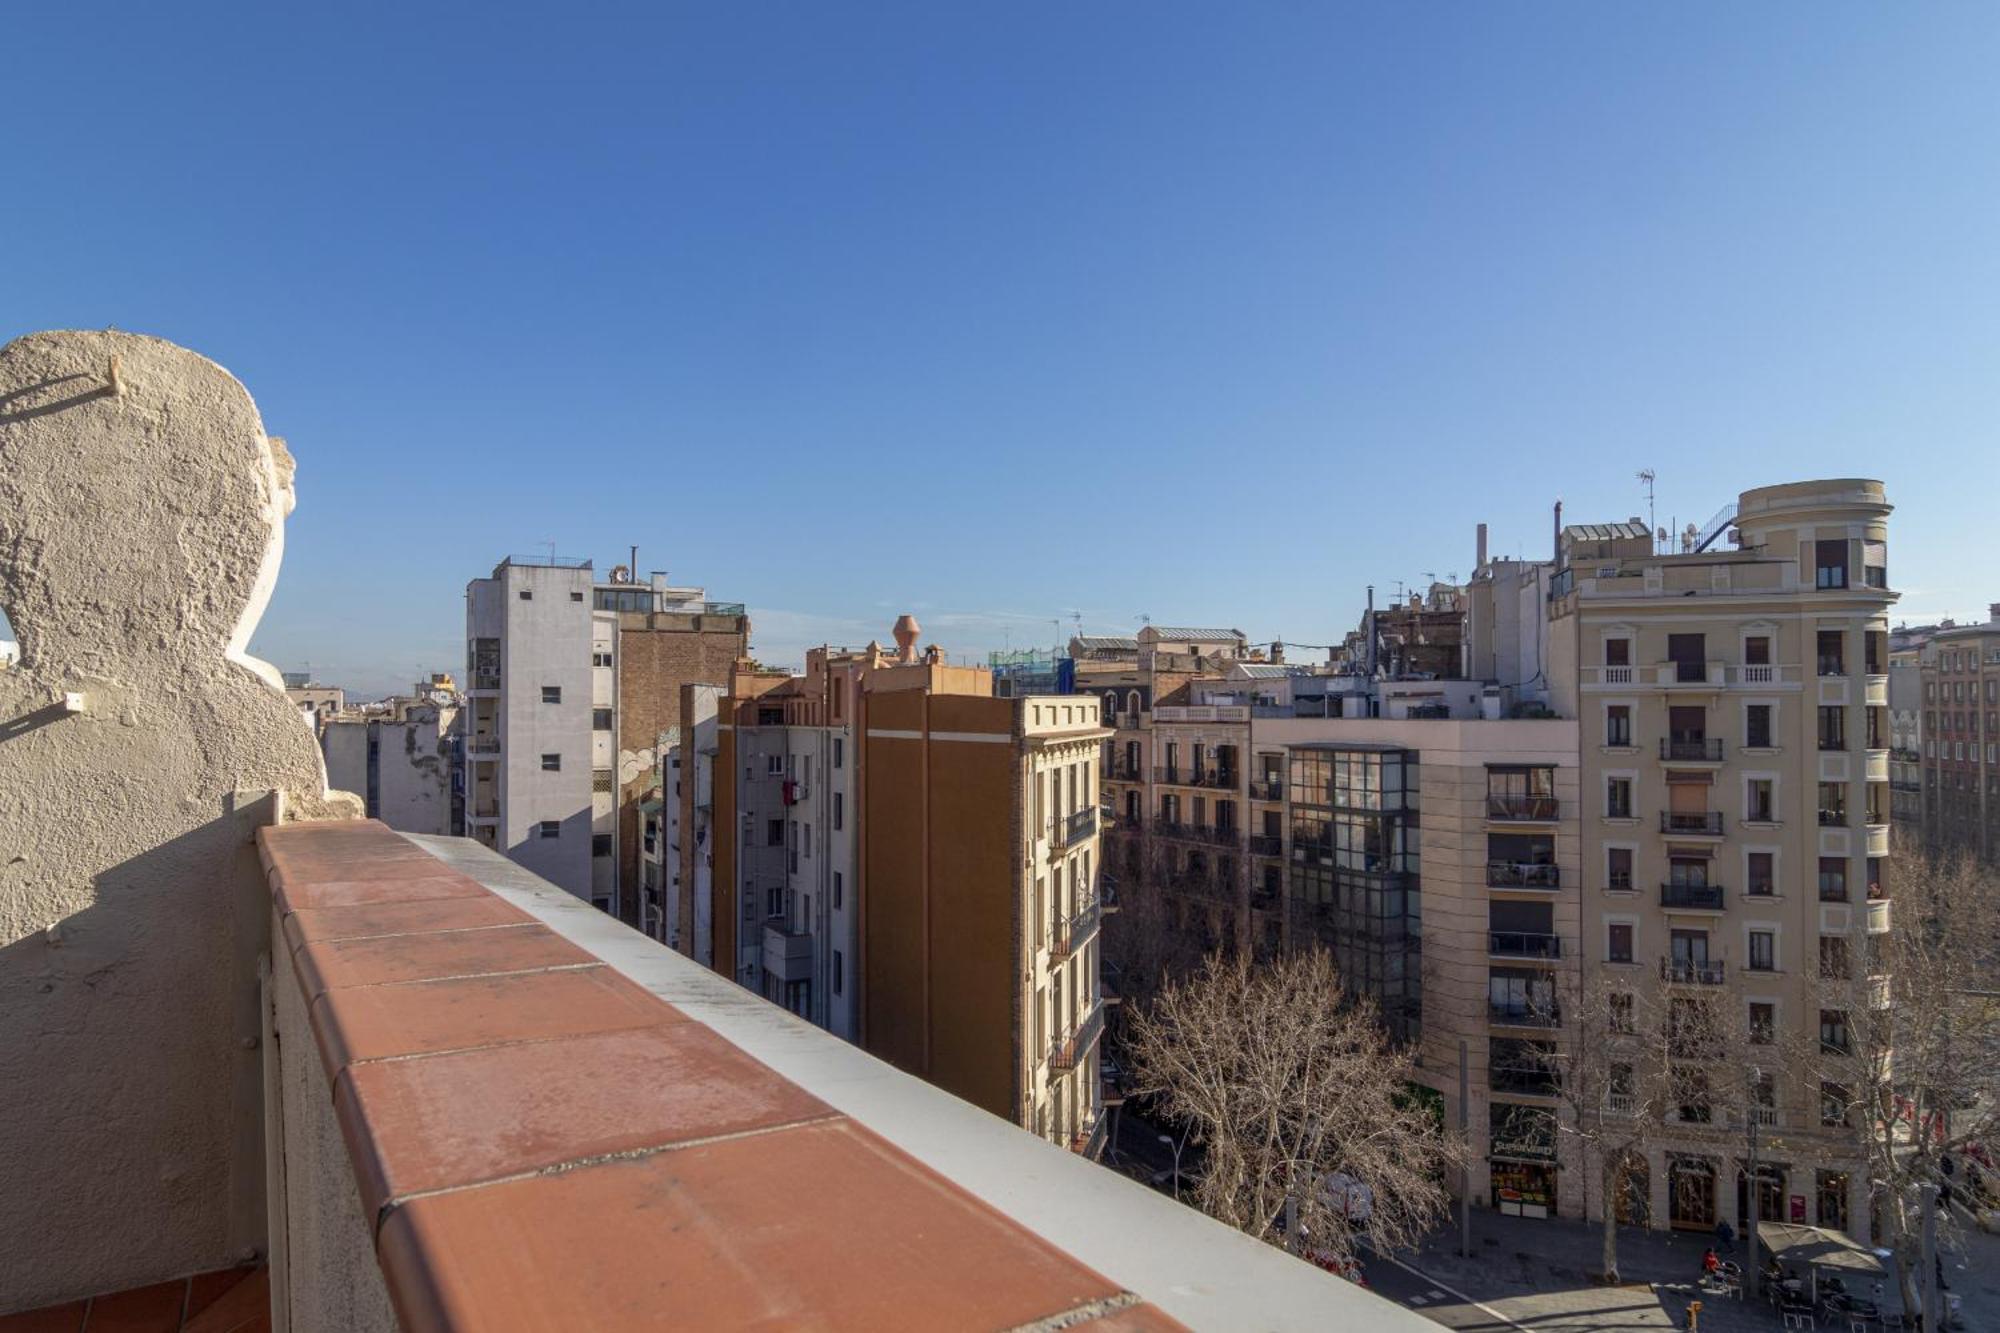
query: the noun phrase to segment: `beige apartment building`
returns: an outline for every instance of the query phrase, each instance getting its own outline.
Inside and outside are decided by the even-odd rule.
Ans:
[[[785,1007],[961,1097],[1081,1153],[1100,1150],[1104,1128],[1097,1047],[1105,1021],[1098,962],[1099,895],[1098,756],[1106,736],[1096,698],[994,698],[986,669],[950,666],[937,648],[917,649],[918,625],[907,615],[896,623],[894,651],[813,649],[803,676],[739,668],[720,706],[713,766],[712,967]]]
[[[1868,1182],[1839,1125],[1845,1102],[1837,1085],[1812,1086],[1782,1054],[1789,1044],[1837,1043],[1846,1026],[1812,978],[1865,969],[1867,935],[1888,930],[1891,888],[1882,875],[1890,837],[1888,698],[1887,500],[1879,482],[1828,479],[1744,491],[1728,524],[1733,546],[1660,555],[1642,523],[1562,528],[1549,605],[1549,674],[1555,711],[1578,719],[1582,776],[1582,929],[1587,963],[1619,983],[1673,1005],[1719,1006],[1724,1023],[1740,1026],[1754,1068],[1710,1070],[1712,1079],[1752,1079],[1757,1121],[1782,1150],[1767,1150],[1760,1173],[1763,1213],[1869,1235]],[[1744,1129],[1692,1114],[1667,1125],[1632,1174],[1628,1209],[1659,1225],[1704,1229],[1744,1217]],[[1857,986],[1855,1002],[1879,1002],[1886,991]]]
[[[1994,603],[1985,625],[1941,626],[1918,651],[1918,668],[1922,689],[1920,816],[1924,835],[1942,844],[1963,848],[1989,861],[2000,860],[2000,603]]]

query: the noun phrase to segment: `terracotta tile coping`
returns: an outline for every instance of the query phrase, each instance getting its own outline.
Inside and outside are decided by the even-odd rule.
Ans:
[[[259,839],[284,937],[310,1017],[392,1302],[404,1329],[824,1327],[859,1328],[1186,1327],[1323,1327],[1334,1313],[1400,1329],[1403,1310],[1256,1243],[873,1060],[465,839],[404,838],[374,821],[268,827]]]

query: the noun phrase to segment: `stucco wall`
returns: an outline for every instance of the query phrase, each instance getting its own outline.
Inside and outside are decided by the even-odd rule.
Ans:
[[[267,1123],[283,1144],[283,1207],[273,1207],[273,1226],[282,1226],[283,1272],[273,1284],[274,1303],[282,1302],[293,1333],[377,1333],[398,1328],[375,1255],[371,1221],[364,1215],[351,1159],[335,1115],[333,1098],[288,948],[276,949],[271,982],[282,1105]],[[281,933],[274,919],[269,926],[274,937]]]
[[[243,651],[275,581],[293,465],[281,443],[267,437],[249,393],[220,366],[164,341],[114,331],[34,334],[0,348],[0,599],[24,652],[20,669],[0,674],[0,1161],[7,1171],[0,1187],[0,1310],[19,1309],[230,1265],[263,1246],[264,1229],[258,956],[267,945],[266,893],[250,836],[261,821],[357,814],[351,798],[330,798],[315,737],[271,669]],[[80,693],[82,712],[64,712],[61,699]]]

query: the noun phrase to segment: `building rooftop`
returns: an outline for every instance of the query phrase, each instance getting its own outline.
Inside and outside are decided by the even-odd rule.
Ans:
[[[1155,641],[1178,642],[1243,642],[1247,639],[1241,630],[1227,629],[1148,626],[1141,634],[1140,638]]]
[[[1083,651],[1129,651],[1137,649],[1139,640],[1135,637],[1099,636],[1074,636],[1072,645]]]
[[[1592,523],[1565,525],[1561,534],[1564,541],[1578,541],[1582,542],[1637,539],[1650,540],[1652,533],[1646,524],[1633,520],[1623,522],[1602,524]]]

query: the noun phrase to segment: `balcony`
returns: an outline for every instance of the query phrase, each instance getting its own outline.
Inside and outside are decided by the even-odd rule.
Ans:
[[[1107,1136],[1107,1119],[1101,1110],[1092,1113],[1086,1122],[1071,1139],[1070,1151],[1087,1159],[1095,1160],[1103,1150]]]
[[[1562,1025],[1559,1008],[1553,1001],[1543,1004],[1524,1002],[1505,1002],[1489,999],[1489,1022],[1498,1026],[1550,1029],[1558,1028]]]
[[[1080,949],[1096,933],[1101,921],[1102,912],[1100,903],[1094,899],[1083,905],[1072,917],[1064,918],[1059,915],[1052,920],[1049,950],[1052,961],[1065,959]]]
[[[1049,1057],[1050,1068],[1058,1070],[1074,1069],[1102,1035],[1104,1023],[1104,1008],[1101,1002],[1092,1007],[1090,1012],[1073,1033],[1057,1039],[1052,1045]]]
[[[482,672],[476,671],[469,674],[468,690],[474,692],[498,691],[501,687],[501,677],[499,672]]]
[[[1559,960],[1561,956],[1561,939],[1557,935],[1520,932],[1489,932],[1489,955],[1495,957],[1546,960]]]
[[[1486,884],[1490,887],[1517,889],[1543,889],[1552,890],[1560,888],[1560,867],[1549,863],[1524,863],[1504,861],[1490,861],[1487,866]]]
[[[1176,765],[1155,767],[1154,778],[1156,783],[1172,785],[1235,791],[1238,787],[1238,774],[1233,770],[1216,768],[1198,769]]]
[[[1559,801],[1555,797],[1499,794],[1488,793],[1486,819],[1498,822],[1526,822],[1545,823],[1556,822],[1559,817]]]
[[[1725,665],[1718,661],[1693,662],[1670,660],[1656,664],[1654,682],[1657,687],[1668,690],[1713,689],[1725,684]]]
[[[1250,835],[1247,840],[1247,850],[1252,856],[1279,857],[1283,854],[1282,837],[1273,835]]]
[[[782,922],[767,921],[763,928],[762,966],[768,975],[780,981],[799,981],[811,979],[813,973],[813,937],[804,930],[794,929]]]
[[[471,840],[397,835],[327,791],[312,736],[262,673],[224,665],[227,643],[250,640],[289,504],[291,471],[242,386],[217,366],[161,340],[92,330],[31,336],[0,357],[0,399],[12,400],[0,567],[15,628],[43,657],[8,674],[17,711],[80,658],[135,661],[182,685],[120,715],[118,696],[92,686],[78,712],[35,718],[30,766],[13,745],[0,776],[8,848],[47,876],[28,923],[8,936],[9,958],[46,985],[0,988],[10,1131],[0,1149],[0,1235],[6,1235],[5,1324],[75,1328],[115,1322],[117,1305],[164,1305],[153,1325],[174,1328],[190,1295],[226,1289],[233,1308],[189,1327],[445,1329],[716,1327],[777,1310],[768,1322],[830,1328],[1071,1326],[1099,1317],[1150,1327],[1429,1330],[1420,1317],[1086,1161],[802,1021]],[[134,779],[116,811],[92,797],[120,761]],[[95,613],[86,639],[42,617],[78,605]],[[302,483],[340,460],[301,447]],[[189,717],[205,720],[207,745],[185,745]],[[124,394],[98,386],[121,363]]]
[[[1105,766],[1104,773],[1105,780],[1136,783],[1144,780],[1142,768],[1138,765],[1123,761],[1117,761]]]
[[[1743,664],[1726,667],[1726,683],[1732,686],[1745,687],[1757,687],[1799,683],[1799,672],[1797,667],[1771,664]]]
[[[501,740],[496,734],[468,737],[466,744],[468,754],[475,757],[497,755],[501,753]]]
[[[1661,833],[1688,836],[1720,837],[1723,833],[1723,815],[1719,812],[1684,812],[1662,811],[1660,815],[1660,829]]]
[[[1632,686],[1636,681],[1636,668],[1630,665],[1597,665],[1582,667],[1584,683],[1605,686]]]
[[[1661,961],[1661,978],[1669,984],[1703,986],[1722,986],[1725,982],[1725,965],[1719,961],[1682,959],[1663,957]]]
[[[1097,810],[1095,806],[1088,806],[1067,816],[1056,816],[1050,822],[1050,842],[1054,848],[1066,848],[1086,840],[1097,833]]]
[[[1663,738],[1659,743],[1660,759],[1668,762],[1713,764],[1723,762],[1723,741],[1718,738],[1692,738],[1670,739]]]
[[[1251,799],[1270,802],[1281,802],[1284,798],[1284,783],[1282,779],[1270,778],[1252,780],[1249,785],[1249,795]]]
[[[1722,885],[1712,884],[1662,883],[1660,899],[1663,908],[1683,910],[1722,911],[1726,904],[1726,890]]]

